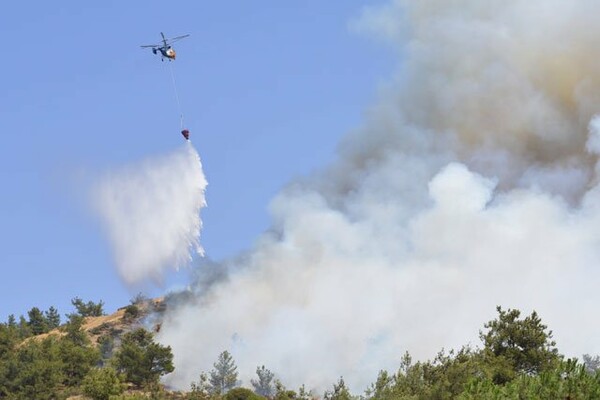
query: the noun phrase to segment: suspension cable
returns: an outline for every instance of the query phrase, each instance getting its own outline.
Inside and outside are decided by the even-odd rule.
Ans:
[[[183,114],[179,97],[177,89],[174,75],[172,66],[170,62],[169,63],[169,67],[171,75],[173,87],[174,90],[180,116],[180,122],[182,131],[184,128],[184,123]]]

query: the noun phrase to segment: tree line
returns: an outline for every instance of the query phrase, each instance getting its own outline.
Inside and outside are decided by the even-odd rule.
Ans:
[[[85,302],[77,297],[71,301],[76,311],[67,315],[64,324],[54,306],[45,311],[35,307],[17,320],[13,315],[0,325],[0,399],[38,400],[63,399],[80,394],[92,400],[137,400],[141,399],[214,400],[270,399],[275,400],[306,400],[317,398],[328,400],[433,400],[513,399],[600,399],[600,357],[584,355],[581,361],[567,358],[560,354],[549,330],[535,311],[523,317],[519,310],[497,308],[496,318],[484,324],[479,334],[481,342],[479,347],[465,346],[456,350],[441,350],[433,360],[415,362],[407,352],[398,361],[398,368],[394,371],[381,370],[373,383],[362,393],[351,393],[342,376],[324,393],[313,393],[303,385],[296,389],[287,388],[264,364],[256,367],[256,377],[243,388],[232,353],[223,350],[209,372],[201,372],[186,392],[167,391],[160,383],[161,377],[174,371],[172,348],[155,342],[153,333],[141,328],[133,329],[117,337],[101,336],[94,344],[83,328],[85,317],[104,315],[103,303]],[[138,315],[137,300],[127,307],[124,318],[129,322]],[[60,335],[41,335],[57,328]]]

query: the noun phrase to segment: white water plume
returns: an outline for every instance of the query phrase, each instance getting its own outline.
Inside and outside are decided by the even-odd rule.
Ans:
[[[193,251],[202,254],[203,250],[199,243],[201,226],[200,211],[206,204],[204,194],[207,182],[203,173],[200,157],[189,141],[184,147],[164,156],[149,158],[140,163],[127,166],[104,176],[93,190],[94,203],[106,229],[114,254],[116,264],[120,275],[127,283],[132,284],[149,279],[160,280],[165,269],[176,268],[189,264]]]
[[[600,189],[597,178],[598,120],[592,118],[600,109],[600,2],[593,0],[567,2],[560,0],[395,0],[382,7],[366,9],[353,28],[373,32],[399,48],[400,70],[370,111],[364,125],[341,142],[338,159],[327,168],[284,189],[272,203],[273,226],[247,255],[225,261],[230,274],[209,286],[199,285],[192,298],[169,311],[158,338],[174,348],[176,371],[166,380],[175,387],[186,388],[202,371],[209,370],[221,351],[231,350],[246,386],[258,365],[264,365],[276,372],[286,386],[296,387],[302,383],[323,391],[342,375],[356,393],[374,381],[380,368],[395,371],[405,350],[420,360],[434,356],[442,347],[455,348],[468,343],[478,345],[477,334],[485,322],[495,317],[495,305],[520,309],[527,314],[535,308],[554,333],[560,350],[565,354],[599,353],[600,322],[594,318],[600,298],[596,283],[600,277]]]

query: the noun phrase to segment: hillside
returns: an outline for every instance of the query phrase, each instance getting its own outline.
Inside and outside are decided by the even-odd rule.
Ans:
[[[139,327],[143,327],[151,331],[156,332],[160,329],[160,318],[162,314],[166,309],[166,304],[164,298],[160,298],[139,300],[127,306],[119,308],[114,313],[107,315],[85,317],[81,328],[87,335],[90,340],[93,344],[98,344],[99,339],[104,336],[109,336],[118,340],[122,335]],[[33,336],[25,340],[24,344],[29,340],[43,341],[50,336],[64,336],[65,332],[61,326],[46,333]]]

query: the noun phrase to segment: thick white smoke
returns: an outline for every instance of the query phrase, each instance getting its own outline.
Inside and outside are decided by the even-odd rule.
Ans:
[[[484,323],[495,317],[495,305],[518,308],[527,313],[535,309],[554,332],[560,350],[568,354],[599,353],[600,322],[595,317],[600,298],[596,285],[600,270],[600,196],[596,168],[600,144],[598,119],[591,119],[600,109],[600,2],[593,0],[567,2],[560,0],[398,0],[378,9],[367,9],[354,28],[375,32],[398,47],[401,62],[398,74],[369,113],[366,124],[341,143],[338,160],[328,168],[286,188],[272,203],[273,225],[248,255],[227,262],[230,275],[196,291],[195,299],[175,307],[164,322],[159,339],[173,347],[176,369],[168,383],[184,388],[202,372],[210,369],[221,350],[231,350],[246,386],[257,365],[267,365],[289,386],[304,384],[323,390],[342,375],[355,391],[364,389],[381,368],[395,370],[404,350],[419,358],[429,358],[442,348],[478,343],[477,336]]]
[[[590,121],[589,133],[589,137],[586,144],[586,148],[590,153],[598,155],[600,154],[600,116],[596,116]]]
[[[201,225],[200,210],[206,205],[204,194],[207,182],[203,173],[200,157],[189,141],[185,146],[166,156],[150,158],[136,165],[131,165],[105,176],[94,188],[93,199],[96,208],[104,223],[113,249],[117,267],[122,278],[129,284],[149,279],[159,280],[165,269],[187,265],[191,259],[191,251],[203,252],[199,242]]]

